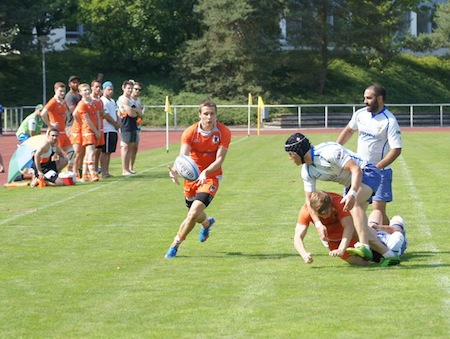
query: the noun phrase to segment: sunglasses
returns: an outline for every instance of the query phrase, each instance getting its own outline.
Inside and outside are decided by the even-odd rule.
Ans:
[[[139,91],[141,91],[141,88],[134,88],[134,90]]]

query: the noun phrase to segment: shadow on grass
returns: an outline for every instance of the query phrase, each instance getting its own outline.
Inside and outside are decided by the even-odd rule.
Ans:
[[[408,262],[407,266],[403,265],[397,266],[389,266],[392,267],[399,267],[405,269],[450,267],[450,264],[446,264],[438,261],[429,263],[423,260],[429,260],[429,258],[444,254],[450,254],[450,251],[441,251],[437,252],[429,251],[421,251],[419,252],[407,252],[402,257],[402,263]],[[253,259],[268,260],[281,259],[293,257],[300,257],[295,253],[287,253],[257,254],[238,252],[219,252],[227,256],[232,256],[243,257]],[[378,268],[380,264],[374,262],[368,266],[348,265],[344,265],[341,267],[346,268],[350,267],[355,268]],[[315,257],[328,257],[324,254],[315,254]],[[321,266],[317,266],[313,264],[312,268],[321,268]],[[413,262],[417,260],[417,264]]]
[[[402,257],[402,263],[408,262],[408,265],[396,265],[387,267],[382,269],[396,268],[401,269],[410,269],[433,268],[450,267],[450,264],[446,264],[439,261],[429,263],[429,258],[444,254],[449,255],[450,251],[441,251],[437,252],[429,251],[422,251],[420,252],[407,252]],[[217,255],[203,255],[200,257],[223,258],[223,256],[238,257],[262,260],[278,260],[288,258],[297,257],[300,261],[301,259],[297,253],[274,253],[268,254],[260,253],[228,252],[218,252]],[[369,266],[350,265],[343,262],[341,263],[337,262],[337,264],[332,267],[346,269],[350,268],[355,269],[366,269],[364,270],[381,269],[379,263],[373,261]],[[326,269],[331,267],[327,265],[319,265],[315,262],[308,266],[312,269]],[[315,254],[314,257],[329,257],[325,254]],[[181,257],[188,258],[193,256],[187,255],[177,255],[177,257]]]
[[[141,181],[145,181],[157,179],[167,179],[168,182],[171,183],[169,176],[167,172],[144,172],[140,173],[138,172],[137,174],[128,176],[116,175],[113,177],[101,180],[103,182],[116,181],[120,180]]]
[[[282,253],[262,254],[255,254],[239,252],[219,252],[226,255],[227,256],[241,256],[253,259],[262,259],[266,260],[273,259],[281,259],[289,257],[299,257],[298,254],[294,253]]]
[[[450,251],[418,251],[414,252],[406,252],[402,257],[402,262],[408,262],[408,266],[403,266],[403,268],[411,269],[420,268],[431,268],[450,267],[450,264],[443,263],[440,258],[441,256],[450,254]]]
[[[405,261],[410,260],[414,258],[426,258],[433,257],[441,255],[449,255],[450,251],[442,251],[436,250],[438,251],[424,251],[406,252],[406,253],[402,255],[402,261]]]

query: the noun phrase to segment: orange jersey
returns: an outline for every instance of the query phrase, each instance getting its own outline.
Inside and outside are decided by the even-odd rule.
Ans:
[[[327,218],[322,218],[319,216],[320,221],[326,226],[328,234],[329,240],[339,241],[342,239],[343,229],[340,220],[347,216],[351,216],[350,212],[343,209],[344,205],[340,203],[342,196],[336,193],[328,192],[332,200],[332,207],[333,211],[331,217]],[[301,208],[298,217],[298,223],[308,226],[312,221],[309,211],[306,204]]]
[[[54,124],[58,123],[59,125],[59,132],[61,133],[65,133],[65,129],[66,125],[65,126],[66,118],[66,114],[68,110],[67,107],[65,100],[61,101],[60,101],[54,97],[48,101],[48,102],[45,107],[46,108],[48,112],[48,116],[50,123]]]
[[[99,98],[94,98],[93,101],[93,103],[97,110],[99,112],[104,110],[104,106],[102,100]],[[100,126],[99,130],[103,131],[103,116],[100,116]],[[99,114],[101,114],[100,112]]]
[[[92,135],[94,134],[87,122],[87,118],[89,118],[95,127],[98,129],[98,124],[97,113],[98,111],[93,101],[89,102],[83,100],[78,103],[77,108],[79,116],[80,115],[82,122],[82,128],[81,126],[83,136]]]
[[[210,164],[216,160],[216,155],[219,148],[220,147],[228,148],[231,141],[231,131],[224,124],[217,122],[212,131],[208,132],[203,131],[199,128],[201,123],[197,122],[186,129],[183,133],[181,139],[181,144],[186,144],[190,146],[190,156],[198,165],[200,172],[207,168]],[[222,168],[220,168],[216,171],[208,175],[208,177],[214,177],[222,174]]]
[[[329,240],[328,242],[330,250],[334,250],[339,248],[339,244],[342,239],[344,229],[341,224],[340,220],[351,215],[349,211],[344,211],[343,206],[340,202],[342,198],[339,194],[328,192],[331,197],[332,201],[332,207],[333,211],[331,216],[328,218],[321,218],[319,217],[320,221],[324,224],[327,229]],[[312,221],[308,208],[306,204],[304,204],[299,213],[298,219],[297,223],[308,226]],[[354,235],[349,244],[350,247],[354,246],[357,240]],[[341,257],[344,261],[350,256],[346,251]]]
[[[73,120],[72,128],[71,126],[70,140],[72,144],[81,144],[82,142],[81,132],[82,120],[80,115],[77,111],[77,114],[73,115],[74,119]]]
[[[100,126],[98,128],[100,132],[100,138],[96,140],[96,143],[95,143],[97,147],[102,146],[105,144],[105,139],[103,131],[104,127],[103,115],[104,105],[101,99],[99,98],[94,98],[93,101],[94,105],[99,113],[100,117],[99,122],[100,122]]]

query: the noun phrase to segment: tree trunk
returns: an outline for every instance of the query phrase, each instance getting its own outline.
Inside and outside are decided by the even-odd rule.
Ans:
[[[327,37],[328,31],[327,23],[328,11],[328,1],[322,1],[320,9],[319,22],[321,29],[321,39],[320,43],[321,47],[321,66],[318,85],[318,94],[321,95],[325,92],[324,91],[327,75],[328,67],[328,35]]]

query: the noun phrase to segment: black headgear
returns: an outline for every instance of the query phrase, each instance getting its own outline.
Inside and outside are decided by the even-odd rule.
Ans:
[[[284,147],[286,152],[294,152],[298,155],[299,155],[303,163],[305,162],[304,160],[304,156],[311,148],[312,147],[307,137],[300,133],[296,133],[292,135],[287,139],[287,140]]]

